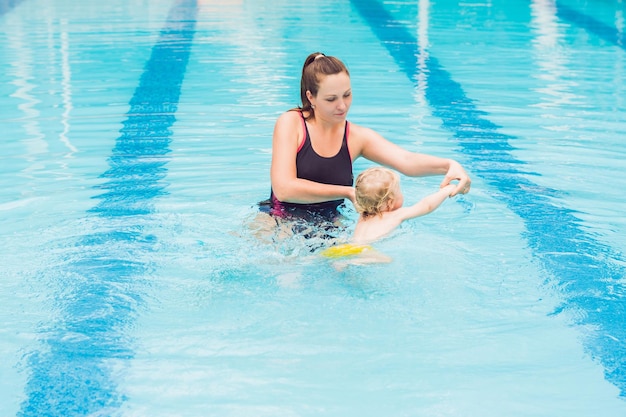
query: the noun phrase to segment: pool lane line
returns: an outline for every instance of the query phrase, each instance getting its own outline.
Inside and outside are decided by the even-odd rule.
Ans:
[[[560,2],[556,2],[556,15],[559,19],[568,21],[580,27],[602,39],[617,46],[622,49],[626,50],[626,33],[621,32],[614,27],[608,25],[594,18],[565,5]]]
[[[575,211],[554,204],[553,199],[560,192],[535,184],[528,177],[540,175],[523,170],[525,163],[510,154],[514,148],[510,143],[517,138],[498,131],[500,127],[487,119],[487,113],[479,110],[459,85],[433,56],[420,57],[417,39],[376,0],[352,0],[353,8],[357,10],[411,81],[417,86],[418,58],[428,74],[426,98],[432,108],[433,114],[441,119],[443,127],[452,133],[462,152],[468,158],[467,166],[471,174],[483,178],[485,182],[499,191],[496,197],[506,203],[507,207],[524,221],[526,230],[523,234],[536,260],[551,278],[549,282],[557,285],[566,301],[553,313],[568,309],[579,310],[585,313],[577,316],[577,324],[590,326],[595,331],[584,342],[587,352],[603,365],[605,378],[619,388],[621,396],[626,397],[626,304],[623,297],[626,292],[624,281],[626,275],[623,254],[598,241],[583,229],[583,221],[575,216]]]
[[[126,399],[118,390],[115,374],[134,356],[132,337],[128,333],[134,322],[152,268],[147,258],[154,257],[156,239],[144,227],[150,223],[149,215],[153,212],[154,199],[165,194],[169,145],[183,81],[195,31],[197,9],[196,0],[180,0],[173,5],[151,53],[130,103],[130,107],[108,162],[110,168],[101,176],[106,180],[99,188],[98,203],[87,213],[99,231],[81,237],[71,250],[70,258],[52,271],[44,271],[45,275],[56,274],[54,284],[62,288],[54,293],[56,317],[40,328],[40,349],[27,355],[26,360],[28,376],[24,389],[26,397],[17,416],[52,416],[113,415]]]

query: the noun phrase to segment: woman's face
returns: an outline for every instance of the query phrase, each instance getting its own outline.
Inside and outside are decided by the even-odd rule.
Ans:
[[[312,105],[314,105],[316,118],[338,122],[346,119],[352,100],[350,77],[344,72],[325,76],[320,80],[320,82],[317,96],[313,97],[307,90],[307,95]]]

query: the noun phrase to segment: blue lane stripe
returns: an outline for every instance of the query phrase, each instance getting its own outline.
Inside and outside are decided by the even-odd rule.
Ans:
[[[557,17],[575,24],[583,28],[587,31],[606,41],[626,50],[626,33],[622,33],[615,28],[603,23],[600,21],[577,11],[565,5],[560,2],[556,2],[556,13]]]
[[[112,415],[124,400],[112,374],[112,367],[133,357],[134,353],[127,331],[133,322],[137,307],[142,301],[142,290],[150,272],[150,264],[143,260],[154,250],[155,239],[142,229],[153,209],[153,199],[164,194],[171,131],[195,31],[197,6],[195,0],[182,0],[173,5],[130,103],[130,107],[109,161],[110,168],[101,176],[107,180],[99,189],[104,191],[96,198],[100,200],[90,212],[104,231],[85,236],[76,244],[72,259],[59,271],[55,282],[62,287],[56,294],[58,319],[42,330],[42,349],[28,356],[30,374],[25,387],[26,397],[18,416],[61,416]]]
[[[536,259],[561,289],[566,300],[559,310],[567,309],[582,310],[586,314],[578,321],[596,329],[594,336],[585,342],[588,352],[603,364],[606,378],[619,388],[622,396],[626,396],[626,307],[624,302],[626,270],[623,265],[623,255],[597,241],[582,228],[582,221],[577,218],[574,211],[555,205],[550,199],[559,192],[534,184],[527,177],[539,174],[523,171],[524,162],[517,159],[510,153],[513,148],[511,144],[515,137],[498,132],[499,127],[484,117],[488,114],[477,109],[473,101],[466,96],[460,84],[454,81],[433,56],[426,56],[427,86],[426,95],[435,115],[441,118],[444,128],[450,131],[468,160],[467,166],[472,174],[480,176],[491,186],[500,191],[499,198],[524,221],[526,228],[524,235]],[[416,38],[382,6],[374,0],[352,0],[353,7],[360,13],[400,67],[413,82],[417,83],[419,51]]]

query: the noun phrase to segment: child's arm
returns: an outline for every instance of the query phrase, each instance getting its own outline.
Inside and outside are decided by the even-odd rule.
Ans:
[[[398,215],[401,217],[401,221],[425,215],[430,213],[439,207],[450,195],[457,187],[453,184],[449,184],[436,192],[424,198],[420,201],[412,206],[407,207],[403,207],[397,210]]]

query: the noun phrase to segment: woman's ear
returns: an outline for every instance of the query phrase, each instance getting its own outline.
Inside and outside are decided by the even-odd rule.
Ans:
[[[313,100],[314,97],[313,96],[311,92],[309,91],[311,90],[307,90],[306,92],[306,96],[310,103],[313,104],[312,100]]]

